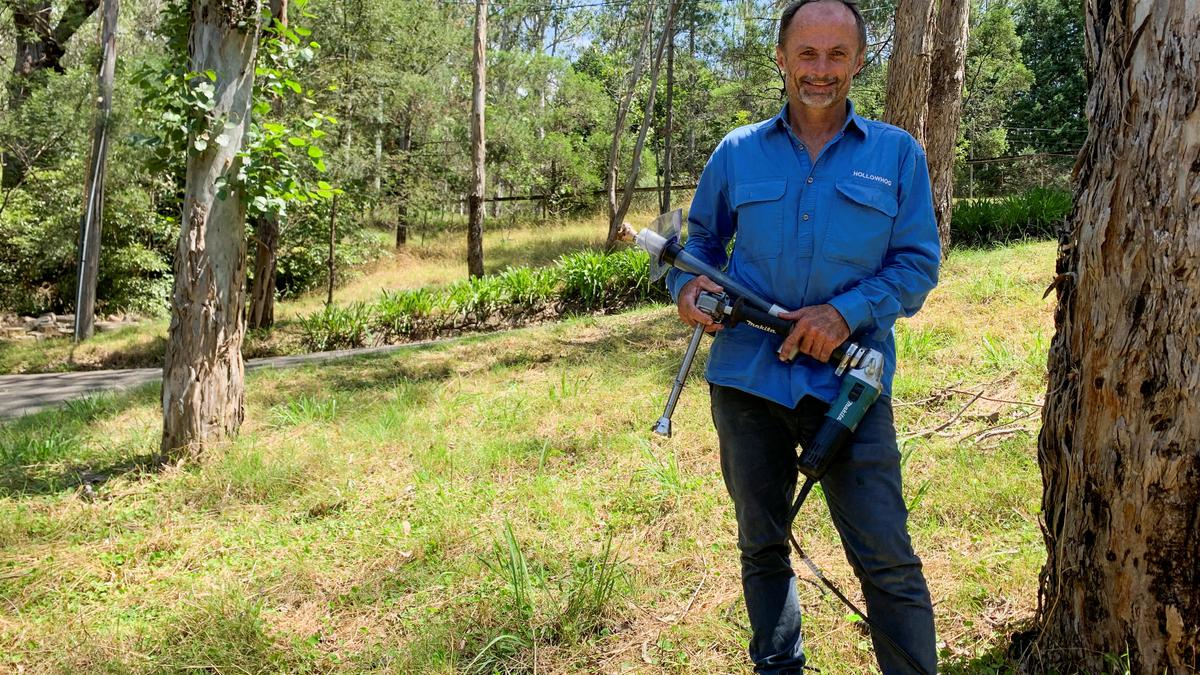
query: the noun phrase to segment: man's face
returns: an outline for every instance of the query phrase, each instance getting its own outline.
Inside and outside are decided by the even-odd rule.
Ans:
[[[854,76],[863,66],[863,51],[854,17],[849,8],[839,2],[816,2],[804,6],[795,14],[786,31],[784,45],[777,48],[776,61],[784,76],[790,100],[803,106],[815,109],[829,108],[845,102]]]

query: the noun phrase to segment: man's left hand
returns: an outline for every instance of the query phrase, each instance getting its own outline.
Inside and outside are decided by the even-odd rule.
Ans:
[[[838,310],[828,304],[810,306],[781,314],[780,318],[795,321],[795,325],[779,350],[779,358],[784,361],[790,361],[799,351],[822,362],[827,362],[835,348],[839,346],[849,338],[850,332],[848,325]]]

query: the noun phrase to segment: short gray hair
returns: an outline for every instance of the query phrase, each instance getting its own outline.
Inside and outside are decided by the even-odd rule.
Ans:
[[[860,53],[865,52],[867,41],[866,24],[856,0],[792,0],[783,10],[780,18],[777,45],[783,47],[787,30],[798,10],[804,6],[815,2],[828,1],[839,2],[848,8],[854,16],[860,39]]]

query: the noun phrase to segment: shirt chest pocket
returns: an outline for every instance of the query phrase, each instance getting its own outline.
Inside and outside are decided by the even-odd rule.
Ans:
[[[898,211],[898,203],[895,194],[882,186],[878,187],[847,178],[836,181],[836,208],[831,212],[823,248],[825,258],[874,271],[880,267],[889,245],[895,217]]]
[[[737,217],[737,229],[735,249],[739,257],[747,261],[778,257],[781,249],[785,195],[787,184],[786,178],[739,183],[735,185],[732,205]]]

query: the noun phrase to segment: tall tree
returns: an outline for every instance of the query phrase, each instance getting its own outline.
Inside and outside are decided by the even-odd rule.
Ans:
[[[659,74],[666,44],[671,39],[675,14],[680,0],[672,0],[668,8],[664,26],[653,59],[650,76],[649,89],[641,123],[632,155],[632,163],[620,201],[610,201],[610,224],[605,246],[610,249],[615,245],[619,229],[630,207],[640,172],[641,158],[648,130],[652,125],[653,113]],[[615,166],[609,169],[615,181],[616,170]],[[611,188],[609,194],[610,200],[615,199],[615,192]],[[621,131],[618,127],[617,134]]]
[[[247,128],[255,73],[254,62],[258,41],[260,7],[257,0],[234,4],[210,0],[193,0],[189,47],[191,72],[200,73],[193,85],[200,99],[205,100],[202,121],[190,131],[180,238],[175,260],[172,311],[162,385],[163,417],[162,451],[166,454],[199,450],[237,431],[243,419],[244,367],[241,349],[245,331],[244,302],[246,266],[245,208],[238,179],[243,142]]]
[[[471,118],[471,136],[473,176],[472,189],[468,202],[469,214],[467,246],[468,273],[472,277],[482,277],[485,271],[483,262],[482,231],[484,214],[485,164],[486,51],[487,35],[487,0],[477,0],[473,49],[473,88]]]
[[[98,88],[96,120],[93,130],[89,167],[84,186],[84,204],[77,257],[77,286],[75,312],[74,338],[77,342],[91,337],[93,333],[97,281],[101,243],[101,231],[104,197],[104,182],[109,140],[109,131],[116,60],[116,35],[119,6],[118,0],[104,0],[101,40],[101,62],[98,71]]]
[[[62,60],[66,52],[66,44],[100,4],[100,0],[73,0],[64,7],[57,23],[53,22],[53,7],[50,0],[7,0],[6,4],[11,12],[15,36],[15,50],[12,74],[7,84],[8,106],[10,112],[18,111],[37,85],[38,75],[48,71],[63,72]],[[9,188],[21,183],[26,169],[26,158],[21,156],[18,148],[10,148],[3,156],[3,187]]]
[[[934,202],[934,208],[943,255],[949,251],[952,208],[954,168],[961,116],[965,61],[968,35],[970,0],[941,0],[933,42],[933,55],[931,65],[931,84],[928,99],[928,111],[925,126],[926,151]]]
[[[1128,672],[1149,674],[1195,672],[1200,662],[1200,552],[1196,546],[1200,496],[1200,291],[1200,31],[1200,2],[1087,0],[1085,33],[1091,89],[1088,102],[1089,133],[1076,166],[1075,208],[1058,252],[1056,331],[1050,350],[1048,390],[1038,450],[1043,479],[1043,532],[1048,554],[1040,579],[1037,635],[1025,666],[1031,672],[1109,672],[1110,659],[1128,660]]]
[[[1026,0],[1015,7],[1016,35],[1020,39],[1022,59],[1036,85],[1012,96],[1013,105],[1008,112],[1006,126],[1020,128],[1024,133],[1015,137],[1022,147],[1041,152],[1072,152],[1078,149],[1087,131],[1087,122],[1083,114],[1086,105],[1087,89],[1084,72],[1084,58],[1083,3],[1072,0]]]
[[[930,89],[931,31],[934,12],[934,0],[899,0],[896,7],[895,24],[895,34],[891,55],[889,60],[884,121],[909,131],[921,144],[925,144],[925,122],[928,111],[928,96]]]

